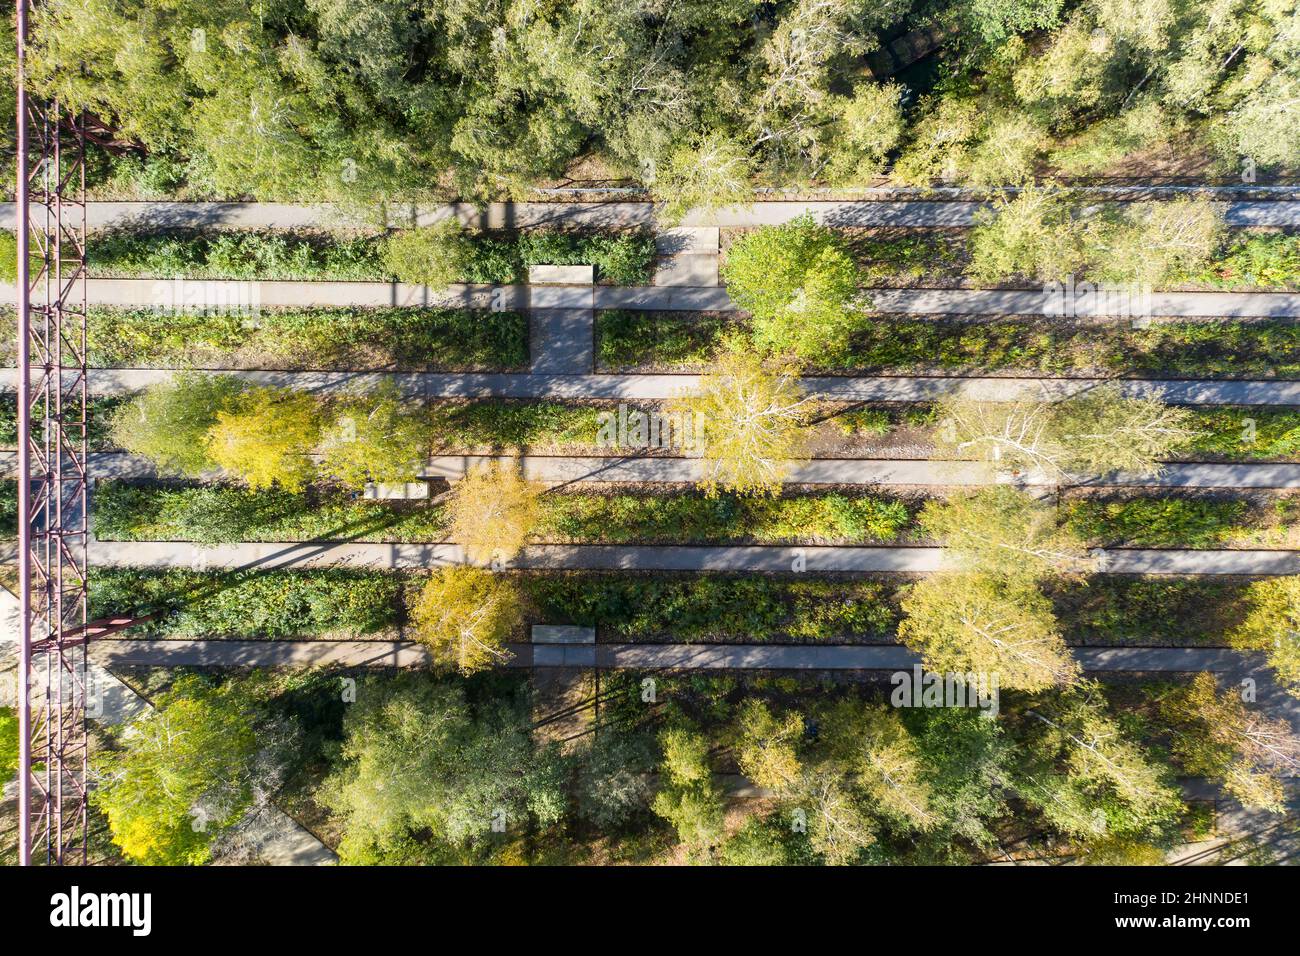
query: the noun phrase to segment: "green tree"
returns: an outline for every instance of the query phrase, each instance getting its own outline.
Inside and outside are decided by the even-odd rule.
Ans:
[[[798,747],[805,731],[803,716],[793,711],[778,720],[764,701],[752,699],[745,702],[737,719],[737,734],[736,755],[741,772],[759,787],[781,793],[787,793],[797,787],[802,771]]]
[[[216,465],[208,450],[207,436],[220,417],[236,406],[243,385],[233,377],[177,373],[171,380],[151,386],[117,409],[111,421],[110,430],[114,443],[128,452],[146,457],[163,473],[177,473],[194,478]]]
[[[492,462],[471,471],[453,485],[450,499],[446,506],[451,539],[461,544],[468,559],[476,562],[507,561],[515,557],[533,534],[539,520],[542,486],[525,478],[505,462]]]
[[[978,283],[989,284],[1017,276],[1048,282],[1062,280],[1081,271],[1089,259],[1084,224],[1075,218],[1068,194],[1049,184],[1044,186],[1028,186],[1012,197],[1004,196],[996,199],[991,207],[979,211],[969,236],[970,262],[968,273]]]
[[[194,678],[184,678],[158,701],[155,709],[134,721],[121,739],[121,749],[98,752],[93,764],[96,785],[91,797],[106,816],[115,843],[129,860],[148,865],[202,864],[209,860],[214,840],[236,824],[253,803],[258,732],[240,692],[231,685],[215,689]]]
[[[845,353],[852,330],[861,320],[856,265],[840,238],[831,230],[816,223],[810,214],[778,226],[760,228],[736,241],[728,251],[722,274],[729,293],[739,307],[751,313],[755,345],[766,352],[792,355],[803,361],[832,362]]]
[[[901,604],[905,617],[899,627],[899,641],[921,653],[926,667],[931,671],[996,676],[1001,688],[1034,691],[1072,681],[1078,671],[1063,641],[1050,602],[1028,583],[983,574],[953,572],[930,575],[911,587]]]
[[[352,487],[362,487],[368,482],[398,482],[413,480],[425,465],[431,445],[431,435],[427,416],[404,400],[395,384],[387,383],[370,395],[346,400],[338,406],[321,442],[323,472]]]
[[[525,710],[506,701],[471,708],[462,685],[439,682],[419,674],[395,680],[366,679],[358,688],[357,701],[346,711],[340,756],[322,790],[321,802],[339,816],[344,835],[339,847],[341,860],[373,859],[403,847],[413,835],[427,830],[432,838],[458,848],[472,847],[489,838],[495,827],[514,834],[531,823],[544,828],[558,823],[564,813],[563,763],[552,749],[538,749],[530,738]]]
[[[941,402],[938,411],[939,426],[933,434],[936,458],[983,461],[1000,471],[1037,471],[1048,480],[1058,480],[1071,473],[1104,474],[1117,470],[1146,476],[1159,473],[1162,461],[1191,443],[1196,437],[1189,410],[1165,404],[1156,393],[1127,397],[1117,383],[1104,383],[1078,395],[1054,402],[1024,399],[1002,402],[981,400],[955,395]]]
[[[662,168],[657,170],[651,184],[656,198],[665,203],[664,216],[667,221],[680,221],[690,210],[711,211],[727,205],[743,205],[752,202],[754,167],[748,151],[744,145],[723,132],[715,131],[678,146],[670,153]]]
[[[1170,750],[1187,774],[1224,780],[1225,789],[1245,806],[1280,814],[1286,812],[1285,780],[1300,767],[1300,748],[1288,723],[1281,719],[1271,719],[1247,709],[1238,692],[1230,687],[1218,694],[1214,677],[1208,673],[1200,673],[1189,684],[1176,688],[1161,701],[1160,714],[1169,724],[1171,735]]]
[[[683,726],[666,729],[660,735],[659,740],[663,755],[660,767],[660,785],[652,803],[653,812],[673,825],[682,844],[692,853],[704,851],[716,846],[723,837],[724,796],[713,778],[713,772],[709,762],[709,747],[707,739],[695,729]]]
[[[920,526],[926,534],[940,541],[954,555],[963,569],[999,575],[1003,577],[1033,580],[1055,573],[1083,570],[1085,559],[1083,542],[1059,522],[1057,509],[1011,486],[997,485],[970,492],[956,492],[944,500],[934,499],[926,502],[919,516]]]
[[[1291,695],[1300,697],[1300,575],[1251,582],[1245,593],[1246,617],[1230,636],[1233,646],[1254,650],[1267,650],[1269,663]]]
[[[465,281],[466,272],[473,255],[472,243],[458,219],[451,217],[430,226],[409,229],[393,233],[386,240],[383,257],[385,268],[401,282],[426,285],[433,289],[442,289],[452,284]]]
[[[1093,841],[1107,837],[1155,839],[1169,833],[1184,809],[1170,770],[1126,734],[1110,711],[1100,683],[1082,680],[1070,688],[1044,695],[1016,714],[1012,720],[1019,757],[1012,780],[1019,796],[1037,807],[1050,824],[1071,838]]]
[[[320,410],[315,398],[309,394],[282,388],[264,387],[243,391],[227,410],[219,411],[207,437],[207,452],[212,461],[256,490],[278,486],[289,492],[300,491],[315,474],[315,466],[309,456],[319,441],[321,430]]]
[[[638,734],[602,730],[582,756],[577,774],[575,793],[578,814],[603,832],[623,825],[648,809],[651,799],[650,775],[654,767],[654,757],[650,741]]]
[[[838,114],[834,137],[831,141],[825,176],[829,182],[844,186],[862,186],[881,172],[887,157],[901,141],[905,125],[901,105],[902,89],[895,83],[877,84],[863,81],[857,85],[852,96],[837,101]]]
[[[928,830],[939,822],[931,807],[932,795],[920,752],[896,710],[858,701],[847,701],[835,705],[827,714],[820,732],[825,735],[827,748],[842,770],[851,775],[856,788],[876,814],[893,820],[910,829]]]

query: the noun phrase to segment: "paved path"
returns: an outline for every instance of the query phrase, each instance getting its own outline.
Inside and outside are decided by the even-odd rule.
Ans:
[[[839,226],[959,227],[970,225],[975,212],[985,204],[972,200],[856,200],[791,201],[769,200],[688,213],[681,221],[682,226],[715,226],[729,228],[780,224],[810,211],[820,221]],[[208,228],[305,228],[379,225],[376,221],[326,205],[229,202],[193,203],[171,202],[96,202],[88,205],[87,220],[91,228],[129,226],[139,228],[203,227]],[[483,210],[467,202],[423,207],[396,207],[387,220],[393,226],[425,225],[454,216],[477,228],[502,229],[556,226],[599,228],[636,228],[656,225],[653,203],[616,201],[608,202],[541,202],[489,203]],[[1280,200],[1218,202],[1228,225],[1300,225],[1300,202]],[[15,229],[15,204],[0,204],[0,228]],[[1133,196],[1119,191],[1107,197],[1119,200]]]
[[[578,309],[534,309],[529,313],[531,374],[546,374],[591,375],[594,370],[594,311]]]
[[[920,656],[900,645],[658,644],[537,645],[512,643],[507,667],[579,666],[618,669],[781,669],[804,670],[906,670],[920,662]],[[258,641],[114,639],[94,643],[92,655],[106,665],[229,667],[314,666],[363,667],[426,667],[431,663],[427,650],[417,643],[397,641]],[[1165,672],[1234,671],[1258,665],[1258,656],[1221,648],[1089,648],[1072,649],[1084,670],[1095,672]]]
[[[699,376],[686,374],[579,375],[510,373],[424,373],[214,370],[257,385],[276,385],[323,393],[365,392],[391,380],[405,396],[429,400],[449,398],[585,399],[658,401],[678,397],[697,386]],[[1108,380],[1079,378],[1075,379],[932,376],[832,377],[814,376],[802,379],[806,392],[819,400],[842,402],[911,402],[935,400],[955,393],[987,401],[1009,401],[1024,398],[1061,398],[1085,392]],[[1115,379],[1125,394],[1138,395],[1159,391],[1167,402],[1189,405],[1235,404],[1285,406],[1300,405],[1300,381],[1212,381]],[[172,377],[174,371],[154,369],[91,369],[88,378],[90,391],[103,395],[130,394]],[[16,389],[17,369],[0,369],[0,389]]]
[[[1171,463],[1157,476],[1114,474],[1103,477],[1077,476],[1060,483],[1037,471],[1014,477],[995,475],[980,463],[919,460],[859,459],[820,459],[794,465],[788,484],[936,487],[980,486],[994,481],[1027,486],[1060,486],[1269,489],[1300,488],[1300,464],[1262,463],[1235,464],[1205,463]],[[656,457],[579,457],[524,455],[521,467],[525,476],[548,485],[580,481],[619,483],[645,482],[688,483],[699,481],[704,473],[699,459]],[[423,475],[454,480],[486,462],[496,460],[517,460],[510,456],[442,455],[431,457]],[[124,474],[133,474],[134,465],[126,464]]]
[[[390,282],[263,281],[101,278],[87,280],[87,297],[91,305],[171,310],[204,308],[216,311],[284,307],[413,307],[515,310],[520,309],[622,309],[657,312],[735,311],[726,289],[718,286],[716,256],[686,254],[670,261],[673,266],[660,270],[653,286],[520,286],[454,285],[438,291],[424,286]],[[1055,315],[1061,312],[1060,296],[1033,290],[941,289],[865,289],[875,309],[884,315],[941,316]],[[1157,319],[1184,320],[1300,318],[1300,293],[1264,292],[1155,292],[1139,311]],[[1107,309],[1080,301],[1078,316],[1104,315]],[[15,286],[0,283],[0,299],[15,302]]]
[[[525,570],[587,570],[719,572],[927,573],[945,568],[944,549],[938,547],[854,546],[653,546],[540,544],[527,547],[507,567]],[[124,542],[92,541],[89,558],[94,566],[187,567],[202,570],[233,568],[350,567],[384,570],[415,570],[466,563],[462,547],[452,543],[392,544],[339,541],[238,543],[210,546],[164,541]],[[1111,573],[1201,575],[1300,575],[1300,550],[1099,549],[1093,552],[1099,570]],[[0,552],[7,559],[14,549],[6,544]]]
[[[326,865],[337,862],[337,856],[317,838],[285,813],[269,805],[243,821],[239,838],[242,844],[256,847],[258,858],[274,865]],[[111,725],[118,725],[151,711],[152,705],[108,671],[109,662],[92,653],[86,661],[87,718]],[[5,588],[0,588],[0,653],[15,654],[18,637],[19,607],[17,598]]]
[[[1061,483],[1037,471],[1014,476],[993,474],[981,463],[901,459],[818,459],[794,465],[788,484],[929,487],[966,487],[998,482],[1031,487],[1128,487],[1232,489],[1275,489],[1300,488],[1300,463],[1168,463],[1158,476],[1115,474],[1102,477],[1074,476]],[[526,477],[550,486],[575,482],[612,483],[695,483],[703,477],[703,467],[697,458],[588,456],[432,455],[421,474],[425,478],[456,479],[489,461],[519,462]],[[159,477],[148,459],[122,452],[94,452],[89,457],[89,474],[98,479],[146,479]],[[13,477],[15,466],[15,452],[0,450],[0,476]],[[216,469],[202,477],[219,480],[223,473]]]

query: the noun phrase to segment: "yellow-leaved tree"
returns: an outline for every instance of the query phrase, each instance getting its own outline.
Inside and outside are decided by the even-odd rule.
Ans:
[[[474,562],[507,561],[517,555],[527,541],[538,521],[542,486],[525,478],[512,468],[500,462],[494,462],[473,470],[453,485],[447,507],[451,539],[462,545],[469,560]]]
[[[517,588],[509,578],[480,568],[458,565],[441,569],[433,573],[418,596],[412,609],[412,621],[415,637],[427,646],[438,666],[453,668],[466,676],[507,659],[505,644],[523,620],[523,605]]]
[[[216,423],[207,434],[208,454],[217,465],[246,482],[252,490],[261,490],[277,485],[288,491],[300,491],[316,472],[310,456],[321,434],[321,422],[317,400],[308,394],[288,389],[268,387],[251,389],[239,395],[228,410],[218,413]]]
[[[720,352],[714,359],[713,370],[701,376],[697,391],[672,402],[671,410],[702,422],[703,437],[699,451],[705,469],[701,483],[707,494],[716,495],[719,489],[742,494],[777,494],[794,464],[807,456],[807,431],[812,401],[802,393],[794,367],[767,367],[759,356],[733,345]]]

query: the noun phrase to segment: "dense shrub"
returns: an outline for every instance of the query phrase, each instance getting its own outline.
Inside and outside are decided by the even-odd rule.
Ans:
[[[1048,588],[1068,642],[1083,644],[1137,644],[1174,646],[1225,645],[1227,635],[1240,623],[1245,613],[1243,595],[1249,582],[1220,577],[1177,578],[1162,576],[1139,578],[1096,574],[1085,581],[1060,582]]]
[[[434,406],[431,411],[435,450],[531,448],[575,446],[591,447],[595,445],[601,422],[600,415],[607,410],[595,405],[580,405],[540,401],[471,401],[463,403],[444,403]]]
[[[1176,547],[1209,548],[1222,546],[1236,534],[1241,533],[1250,510],[1247,501],[1170,497],[1152,497],[1119,501],[1087,500],[1069,502],[1065,509],[1066,525],[1082,538],[1100,544],[1139,547]]]
[[[902,538],[911,527],[912,509],[904,501],[872,495],[816,494],[761,500],[727,496],[711,499],[695,494],[652,494],[570,492],[543,496],[536,536],[539,540],[612,543],[668,543],[830,541],[845,543],[886,542]],[[429,542],[445,540],[449,530],[442,505],[407,507],[361,500],[339,492],[291,493],[276,489],[257,493],[228,486],[154,487],[104,480],[96,490],[95,530],[102,540],[173,540],[215,543],[235,541],[358,540]]]
[[[88,248],[88,265],[91,275],[110,277],[180,277],[197,279],[270,280],[358,280],[384,278],[381,241],[375,236],[350,236],[300,232],[245,231],[207,231],[146,232],[119,230],[98,234]]]
[[[1155,324],[1141,330],[1122,325],[1016,319],[981,321],[890,319],[858,324],[841,354],[824,353],[811,359],[811,366],[860,372],[989,371],[1035,372],[1056,375],[1173,375],[1193,377],[1300,377],[1300,326],[1282,322],[1183,322]],[[745,324],[721,316],[607,311],[597,315],[597,358],[603,368],[705,366],[729,330]]]
[[[460,370],[521,368],[529,361],[527,317],[521,313],[417,308],[357,308],[353,309],[263,309],[257,315],[169,313],[141,310],[91,309],[88,325],[90,363],[102,367],[161,367],[258,368]]]
[[[535,604],[542,620],[598,627],[609,634],[624,638],[662,636],[684,641],[719,639],[757,641],[786,638],[817,640],[848,637],[881,638],[891,632],[897,617],[893,586],[876,581],[792,581],[773,578],[708,575],[689,577],[570,574],[524,578],[523,589]]]
[[[156,637],[183,638],[286,639],[327,636],[363,637],[397,625],[402,605],[402,577],[378,572],[340,569],[212,573],[191,571],[124,568],[97,568],[91,572],[92,617],[165,612],[162,618],[142,626]]]
[[[453,224],[396,232],[389,237],[288,231],[195,231],[147,232],[123,230],[100,234],[88,249],[90,274],[105,277],[182,277],[195,279],[360,281],[398,279],[441,286],[456,282],[511,284],[526,281],[529,264],[595,265],[598,281],[642,286],[651,280],[655,254],[655,238],[649,233],[585,233],[548,231],[509,233],[464,234]]]

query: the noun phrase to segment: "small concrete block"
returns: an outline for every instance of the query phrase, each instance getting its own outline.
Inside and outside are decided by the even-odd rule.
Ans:
[[[596,646],[592,645],[574,645],[561,647],[565,667],[596,667]]]
[[[656,251],[663,256],[704,254],[717,256],[719,249],[719,227],[675,227],[664,230],[656,235]]]
[[[366,483],[363,494],[365,500],[420,500],[429,498],[429,486],[426,482],[388,483]]]
[[[529,308],[534,309],[569,309],[588,310],[594,308],[594,286],[531,286],[529,290]]]
[[[684,254],[661,259],[654,275],[653,284],[659,286],[714,287],[719,286],[719,275],[718,256],[707,254]]]
[[[533,667],[561,667],[565,665],[565,646],[555,646],[541,645],[533,648]]]
[[[533,643],[552,644],[594,644],[596,636],[595,629],[587,627],[558,625],[533,625],[531,629],[531,639]]]
[[[595,266],[591,265],[569,265],[565,266],[549,265],[530,265],[528,278],[529,284],[593,285],[595,280],[594,275]]]

